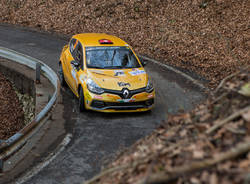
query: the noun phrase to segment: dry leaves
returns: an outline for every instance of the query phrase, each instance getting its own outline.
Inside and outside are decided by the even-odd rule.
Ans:
[[[127,41],[139,53],[144,54],[174,66],[182,68],[185,71],[193,71],[189,74],[197,73],[208,80],[213,87],[223,78],[243,66],[249,64],[250,60],[250,37],[249,33],[250,19],[250,5],[249,0],[243,0],[239,1],[231,0],[221,0],[211,1],[197,0],[187,1],[179,0],[175,1],[153,0],[132,0],[128,1],[118,0],[99,1],[97,0],[80,0],[76,1],[72,0],[67,1],[63,0],[51,0],[47,1],[41,0],[0,0],[0,21],[13,24],[17,24],[70,35],[83,32],[103,32],[115,35]]]
[[[17,96],[13,88],[11,83],[0,73],[0,139],[4,140],[8,138],[13,135],[22,128],[24,127],[24,113],[20,104]]]

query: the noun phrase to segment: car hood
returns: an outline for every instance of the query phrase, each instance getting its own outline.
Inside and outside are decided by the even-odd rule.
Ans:
[[[95,81],[96,84],[102,88],[109,89],[118,90],[122,90],[123,88],[127,88],[130,90],[138,89],[141,88],[146,87],[147,81],[148,76],[143,68],[139,68],[135,69],[116,69],[118,70],[110,69],[89,69],[88,72],[88,78],[90,77],[91,79]]]

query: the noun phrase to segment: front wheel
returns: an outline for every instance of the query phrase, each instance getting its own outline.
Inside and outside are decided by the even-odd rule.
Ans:
[[[79,108],[80,112],[86,111],[85,110],[84,97],[83,89],[81,88],[80,87],[79,96]]]

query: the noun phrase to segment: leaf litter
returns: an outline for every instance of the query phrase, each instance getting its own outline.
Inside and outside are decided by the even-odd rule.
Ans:
[[[152,57],[175,67],[179,68],[192,74],[196,73],[209,81],[209,87],[215,87],[223,78],[239,69],[239,67],[249,65],[250,61],[250,5],[249,0],[192,0],[188,1],[178,0],[114,0],[105,1],[91,0],[46,0],[0,0],[0,22],[14,24],[31,27],[38,29],[70,35],[86,32],[102,32],[115,35],[127,41],[138,53]]]
[[[0,139],[4,140],[9,138],[9,137],[13,135],[22,128],[24,127],[24,112],[18,98],[16,93],[15,92],[10,81],[8,81],[0,72]]]
[[[0,140],[5,140],[9,138],[22,129],[25,125],[29,123],[34,119],[35,115],[35,102],[33,97],[27,94],[23,94],[19,92],[19,91],[14,84],[1,73],[0,74]]]

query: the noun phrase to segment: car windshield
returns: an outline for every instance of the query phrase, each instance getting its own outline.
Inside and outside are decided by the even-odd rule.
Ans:
[[[87,47],[86,50],[86,59],[87,67],[90,68],[112,69],[120,68],[118,69],[127,68],[136,68],[141,67],[138,61],[132,51],[127,47]]]

